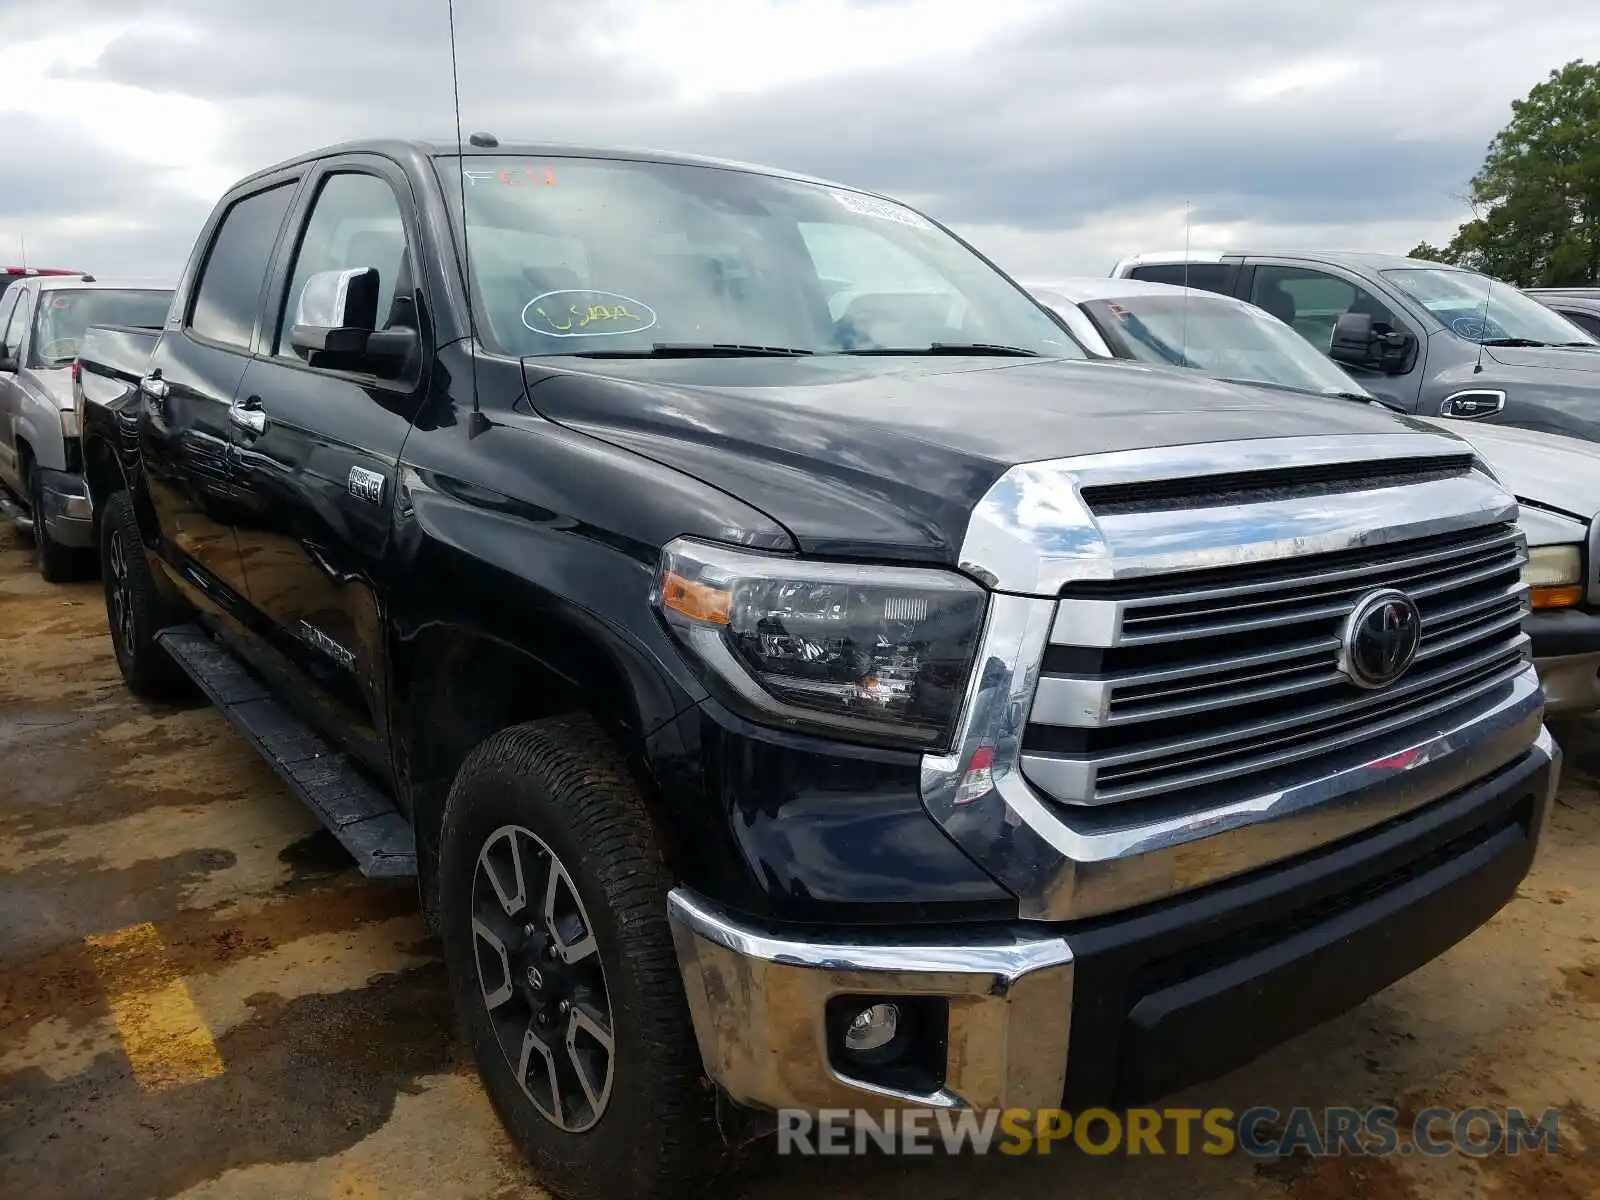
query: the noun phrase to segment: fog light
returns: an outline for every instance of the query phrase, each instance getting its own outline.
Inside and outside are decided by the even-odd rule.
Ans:
[[[892,1042],[899,1028],[900,1016],[898,1005],[886,1003],[875,1003],[863,1009],[852,1018],[844,1036],[844,1045],[847,1050],[856,1053],[865,1053],[880,1049]]]

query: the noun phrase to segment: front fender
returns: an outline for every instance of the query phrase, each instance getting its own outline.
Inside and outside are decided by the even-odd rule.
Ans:
[[[19,444],[26,444],[32,463],[49,470],[64,471],[68,469],[65,439],[59,410],[53,403],[47,407],[25,392],[15,419],[15,436]]]

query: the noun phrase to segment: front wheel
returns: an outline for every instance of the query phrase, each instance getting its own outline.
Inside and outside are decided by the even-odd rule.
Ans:
[[[57,543],[51,539],[46,521],[41,472],[35,468],[29,472],[29,502],[32,509],[34,554],[35,566],[44,580],[53,583],[67,582],[78,578],[84,573],[85,553]]]
[[[551,1191],[581,1200],[663,1200],[701,1190],[724,1158],[716,1126],[714,1092],[703,1076],[666,915],[666,897],[672,881],[637,789],[607,739],[585,718],[565,718],[514,727],[488,738],[464,762],[446,803],[440,853],[440,928],[454,999],[489,1097],[505,1127]]]

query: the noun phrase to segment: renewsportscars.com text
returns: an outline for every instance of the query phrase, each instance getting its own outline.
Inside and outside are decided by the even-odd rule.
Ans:
[[[956,1110],[937,1109],[778,1111],[778,1153],[807,1155],[896,1154],[1049,1154],[1054,1146],[1092,1155],[1228,1155],[1238,1152],[1267,1159],[1296,1154],[1315,1156],[1485,1156],[1558,1151],[1558,1108],[1531,1113],[1517,1108],[1427,1108],[1403,1121],[1397,1108],[1298,1108],[1283,1110],[1263,1106],[1237,1111],[1225,1108],[1138,1108],[1117,1112],[1099,1107],[1074,1113],[1059,1109]]]

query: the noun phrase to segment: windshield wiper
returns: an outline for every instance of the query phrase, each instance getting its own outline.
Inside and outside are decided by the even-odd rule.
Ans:
[[[999,344],[975,343],[946,343],[936,342],[924,347],[903,347],[865,348],[845,350],[839,353],[861,356],[886,355],[921,356],[952,355],[1028,357],[1044,357],[1037,352],[1023,348]]]
[[[1532,348],[1548,347],[1550,343],[1535,339],[1520,337],[1501,337],[1481,340],[1480,344],[1487,347],[1499,347]]]
[[[674,343],[658,342],[648,350],[590,350],[573,352],[571,357],[592,358],[733,358],[756,357],[793,357],[813,355],[813,350],[800,348],[724,343]]]

